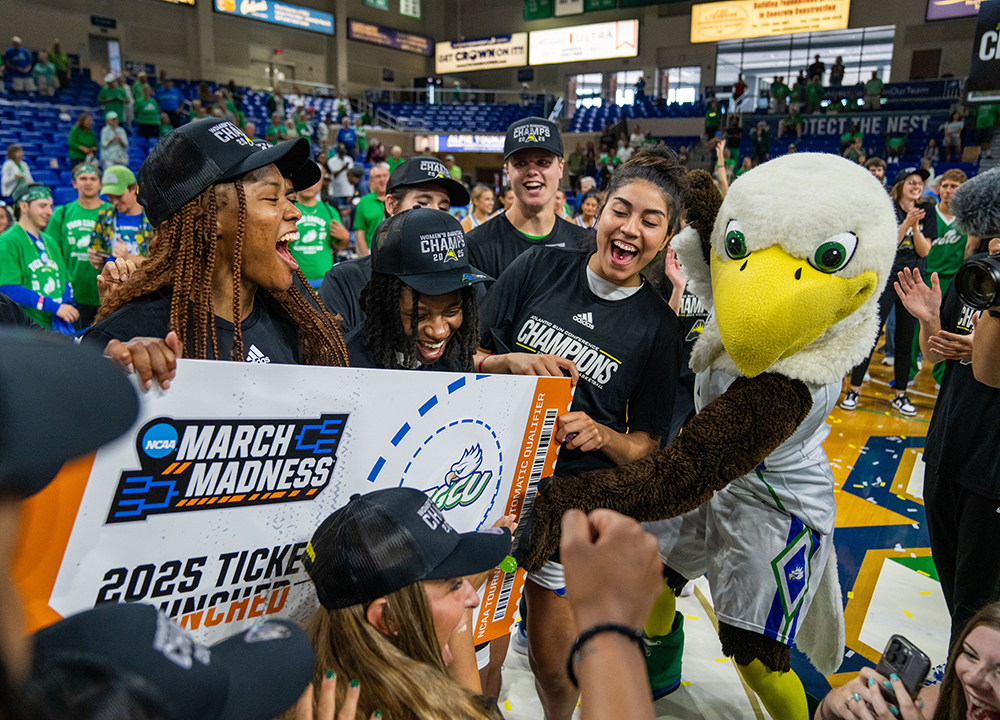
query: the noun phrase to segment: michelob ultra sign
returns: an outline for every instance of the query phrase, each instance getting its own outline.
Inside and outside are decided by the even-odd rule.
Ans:
[[[29,631],[104,602],[139,602],[152,604],[211,644],[271,615],[303,621],[318,605],[302,563],[306,544],[321,521],[355,494],[396,486],[420,488],[440,508],[451,525],[463,532],[490,527],[495,520],[531,501],[539,480],[553,471],[557,453],[554,432],[556,417],[568,410],[572,400],[569,379],[229,363],[181,360],[169,391],[144,393],[138,422],[123,438],[67,465],[50,486],[24,504],[24,521],[14,577],[26,602]],[[485,585],[475,627],[477,643],[509,632],[523,583],[523,571],[508,573],[496,569]]]

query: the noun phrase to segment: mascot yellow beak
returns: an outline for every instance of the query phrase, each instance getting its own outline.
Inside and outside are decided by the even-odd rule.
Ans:
[[[777,360],[791,356],[814,341],[831,326],[855,312],[874,292],[877,286],[877,274],[870,271],[848,278],[818,271],[805,260],[791,256],[777,244],[737,260],[720,258],[713,252],[711,262],[714,309],[723,344],[739,370],[747,377],[754,377],[764,372]]]

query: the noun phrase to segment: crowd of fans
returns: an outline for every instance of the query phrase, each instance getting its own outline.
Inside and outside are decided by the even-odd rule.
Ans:
[[[163,72],[154,87],[141,72],[133,84],[109,73],[98,97],[105,120],[98,135],[91,114],[81,113],[66,142],[77,200],[54,207],[50,188],[35,182],[18,146],[8,146],[0,193],[12,197],[13,216],[0,236],[0,320],[30,334],[0,331],[0,451],[63,461],[110,440],[132,425],[137,399],[112,362],[138,375],[142,387],[169,389],[178,357],[397,370],[569,376],[575,387],[573,410],[558,417],[559,473],[574,475],[644,459],[681,428],[691,409],[691,387],[682,380],[682,362],[696,335],[679,321],[687,281],[667,245],[680,229],[690,191],[686,147],[676,154],[638,126],[565,151],[557,125],[543,118],[520,119],[508,129],[504,146],[505,187],[469,186],[453,156],[404,158],[401,147],[383,148],[366,117],[340,95],[334,112],[320,118],[297,91],[270,95],[265,129],[246,119],[235,83],[186,102]],[[510,637],[493,640],[480,668],[468,626],[483,576],[510,553],[514,517],[501,518],[494,533],[454,533],[422,492],[398,488],[355,497],[316,527],[305,566],[321,604],[304,629],[276,620],[249,629],[271,648],[266,668],[246,658],[242,635],[211,648],[240,683],[215,717],[347,720],[354,717],[497,718],[501,669]],[[634,521],[608,511],[570,512],[563,519],[561,554],[528,578],[520,627],[546,718],[569,719],[582,692],[582,718],[653,717],[650,695],[680,679],[654,676],[647,657],[675,630],[645,625],[652,605],[665,586],[655,540]],[[965,235],[956,224],[951,199],[968,178],[959,169],[932,176],[940,146],[929,144],[921,167],[903,167],[887,182],[888,162],[903,155],[887,136],[883,158],[872,157],[856,124],[840,138],[842,156],[865,167],[882,183],[896,211],[899,238],[893,277],[879,303],[896,351],[893,410],[906,417],[918,413],[906,392],[918,353],[938,366],[943,395],[996,392],[955,369],[972,358],[973,327],[963,326],[951,282],[966,259],[998,242]],[[195,641],[149,607],[99,607],[57,623],[33,637],[34,661],[14,628],[0,623],[0,717],[129,717],[195,720],[201,710],[169,699],[196,676],[163,674],[151,634],[173,634],[172,645],[197,648]],[[954,642],[942,683],[913,698],[898,680],[866,670],[820,703],[815,718],[963,718],[998,712],[996,670],[1000,657],[1000,609],[947,587]],[[712,99],[704,125],[720,193],[771,155],[768,123],[754,127],[749,157],[734,154],[742,128]],[[583,332],[623,367],[642,368],[597,381],[523,331],[531,323]],[[779,76],[771,86],[780,133],[803,134],[802,112],[820,112],[826,68],[818,55],[790,89]],[[52,479],[0,458],[0,560],[12,553],[19,502]],[[43,92],[64,81],[58,43],[34,60],[16,38],[3,58],[17,93]],[[954,508],[970,502],[949,485],[955,471],[939,458],[957,453],[953,431],[937,430],[930,490]],[[957,531],[939,516],[931,533],[953,585],[972,582],[948,545]],[[44,428],[85,408],[104,430],[81,439],[56,437]],[[460,239],[461,256],[428,258],[418,243],[427,234]],[[855,368],[840,407],[859,407],[870,356]],[[129,142],[136,137],[159,139],[136,176],[129,168]],[[961,150],[963,106],[943,129],[947,155]],[[996,110],[976,109],[977,141],[990,142]],[[861,94],[867,109],[878,110],[883,86],[875,74]],[[829,71],[829,87],[842,88],[845,67],[838,57]],[[894,689],[898,702],[888,707],[877,686]],[[14,599],[10,578],[0,573],[0,593]],[[392,546],[392,557],[360,551]],[[82,337],[78,348],[58,335]],[[468,206],[461,224],[451,212]]]

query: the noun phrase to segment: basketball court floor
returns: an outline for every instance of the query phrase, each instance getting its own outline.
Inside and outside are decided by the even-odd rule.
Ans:
[[[846,627],[846,650],[838,673],[825,677],[819,674],[804,655],[793,649],[792,664],[809,693],[817,697],[852,678],[863,666],[874,666],[891,634],[902,634],[928,654],[934,666],[946,661],[950,622],[930,553],[922,495],[923,479],[922,449],[937,394],[929,368],[919,372],[907,392],[918,411],[916,418],[901,417],[889,404],[895,392],[889,387],[893,368],[881,364],[882,354],[874,355],[858,408],[850,413],[836,408],[827,419],[832,430],[824,445],[835,476],[837,507],[835,540]],[[686,640],[681,688],[655,703],[657,717],[715,720],[770,720],[755,694],[742,682],[733,663],[721,654],[707,579],[697,580],[694,595],[678,598],[677,609],[685,614]],[[526,658],[510,649],[505,666],[500,708],[509,720],[542,720],[543,715]]]

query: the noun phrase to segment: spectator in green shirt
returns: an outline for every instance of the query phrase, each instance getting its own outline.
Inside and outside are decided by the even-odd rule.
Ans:
[[[402,156],[402,147],[395,145],[391,148],[390,155],[386,160],[386,162],[389,166],[390,170],[390,175],[394,170],[406,160]]]
[[[788,114],[785,118],[780,121],[778,131],[779,137],[787,133],[794,132],[797,139],[801,139],[804,124],[798,103],[793,103]]]
[[[61,49],[60,40],[55,40],[51,51],[49,55],[51,61],[55,68],[60,88],[65,88],[69,87],[69,58],[67,53]]]
[[[145,96],[142,89],[143,85],[148,84],[148,75],[144,72],[140,72],[135,83],[132,84],[131,89],[132,95],[136,103]],[[137,108],[135,112],[138,112]]]
[[[369,175],[369,185],[371,192],[360,199],[355,210],[354,223],[355,249],[359,256],[366,256],[370,254],[368,242],[374,235],[374,231],[384,218],[384,205],[387,184],[390,174],[389,165],[385,163],[379,163],[371,168]]]
[[[289,250],[304,275],[313,287],[319,287],[325,275],[333,266],[335,252],[348,249],[351,233],[342,225],[341,217],[336,209],[319,198],[323,180],[321,179],[314,185],[297,193],[296,206],[302,215],[297,224],[299,237],[289,244]]]
[[[157,102],[153,97],[152,88],[147,84],[142,84],[143,98],[135,100],[135,112],[139,135],[146,138],[160,137],[160,110]]]
[[[717,98],[713,97],[709,101],[705,116],[705,135],[706,139],[712,139],[721,126],[721,112]]]
[[[881,110],[881,99],[884,86],[883,82],[879,79],[877,71],[873,71],[871,79],[866,82],[864,88],[864,108],[870,110]]]
[[[975,123],[976,141],[980,148],[987,158],[991,158],[992,154],[991,149],[998,112],[1000,106],[993,104],[983,104],[976,107]]]
[[[93,117],[88,113],[84,112],[79,115],[76,123],[70,131],[68,138],[68,155],[71,165],[75,165],[92,156],[96,156],[98,149],[97,135],[93,129]]]
[[[450,154],[445,157],[444,162],[449,171],[449,175],[454,179],[460,182],[462,177],[462,170],[456,163],[453,155]]]
[[[818,75],[814,75],[810,80],[806,87],[806,113],[815,113],[820,111],[821,103],[823,95],[823,87]]]
[[[32,71],[33,76],[37,87],[37,91],[42,95],[51,96],[55,95],[56,81],[56,69],[53,63],[49,59],[48,53],[43,50],[38,53],[38,58]]]
[[[775,76],[770,91],[773,101],[773,111],[777,114],[786,114],[790,89],[784,82],[783,76]]]
[[[159,117],[159,136],[162,137],[166,135],[174,129],[169,116],[165,111],[161,111]]]
[[[270,143],[275,144],[286,139],[284,124],[279,113],[276,112],[271,114],[271,124],[266,128],[265,135],[265,140]]]
[[[127,91],[116,83],[116,76],[109,72],[104,79],[105,84],[99,93],[97,100],[102,106],[105,114],[112,112],[116,113],[118,118],[123,118]]]

